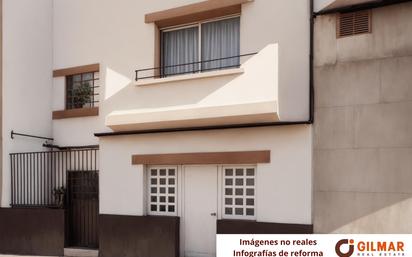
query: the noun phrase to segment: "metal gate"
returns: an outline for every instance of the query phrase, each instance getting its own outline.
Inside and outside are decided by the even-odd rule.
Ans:
[[[68,231],[68,242],[69,246],[92,248],[98,248],[98,219],[99,207],[98,194],[99,196],[98,187],[99,183],[98,178],[98,171],[92,171],[67,171],[68,193],[67,213]]]

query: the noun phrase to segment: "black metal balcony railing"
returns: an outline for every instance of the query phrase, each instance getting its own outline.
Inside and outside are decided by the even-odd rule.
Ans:
[[[11,207],[32,207],[63,208],[67,199],[67,181],[70,173],[96,173],[98,170],[98,148],[90,148],[88,149],[39,152],[17,153],[10,154],[11,168]]]
[[[251,56],[257,54],[256,51],[255,53],[251,53],[234,56],[213,59],[201,61],[191,62],[157,67],[135,70],[136,80],[152,78],[163,78],[165,77],[179,75],[195,73],[234,68],[240,67],[241,63],[240,58]],[[150,75],[140,75],[147,72],[148,73],[153,73]]]

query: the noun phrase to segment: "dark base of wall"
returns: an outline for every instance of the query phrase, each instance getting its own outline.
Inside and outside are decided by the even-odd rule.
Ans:
[[[37,209],[15,208],[0,208],[0,254],[7,254],[32,255],[55,256],[62,256],[64,248],[64,210],[52,209]]]
[[[292,224],[276,223],[270,223],[250,221],[238,220],[217,220],[217,234],[313,234],[313,225]]]
[[[108,215],[99,215],[99,257],[106,257],[179,257],[179,226],[180,222],[178,217],[133,216]]]

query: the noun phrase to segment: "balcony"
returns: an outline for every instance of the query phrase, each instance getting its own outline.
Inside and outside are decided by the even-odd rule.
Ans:
[[[204,67],[203,63],[191,63],[178,65],[183,67],[191,65],[192,69],[181,69],[177,72],[171,72],[170,67],[162,67],[137,71],[135,87],[139,90],[139,97],[136,93],[136,102],[144,95],[153,101],[147,106],[141,105],[137,108],[133,108],[125,110],[115,110],[106,117],[106,125],[115,131],[132,131],[160,129],[213,126],[274,122],[279,121],[278,94],[278,44],[270,44],[257,53],[227,58],[239,58],[239,64],[235,65],[214,67],[210,69]],[[170,105],[163,102],[170,102],[170,98],[183,99]],[[215,63],[221,60],[208,60]]]

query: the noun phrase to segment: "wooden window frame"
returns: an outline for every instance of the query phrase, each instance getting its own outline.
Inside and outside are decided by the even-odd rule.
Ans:
[[[82,108],[77,108],[67,109],[67,77],[77,75],[88,73],[93,73],[93,79],[95,79],[96,73],[100,73],[100,69],[100,64],[96,63],[94,64],[86,65],[67,68],[55,70],[53,72],[53,77],[55,78],[60,77],[64,77],[65,81],[64,98],[64,109],[55,111],[52,112],[52,119],[55,120],[70,118],[86,117],[97,116],[99,115],[99,107],[95,106]],[[100,80],[100,75],[96,80]]]
[[[270,163],[270,150],[264,150],[260,151],[254,151],[232,152],[217,152],[195,153],[182,153],[160,154],[140,154],[132,155],[131,161],[132,165],[205,165],[209,164],[226,165],[238,165],[256,163]]]

